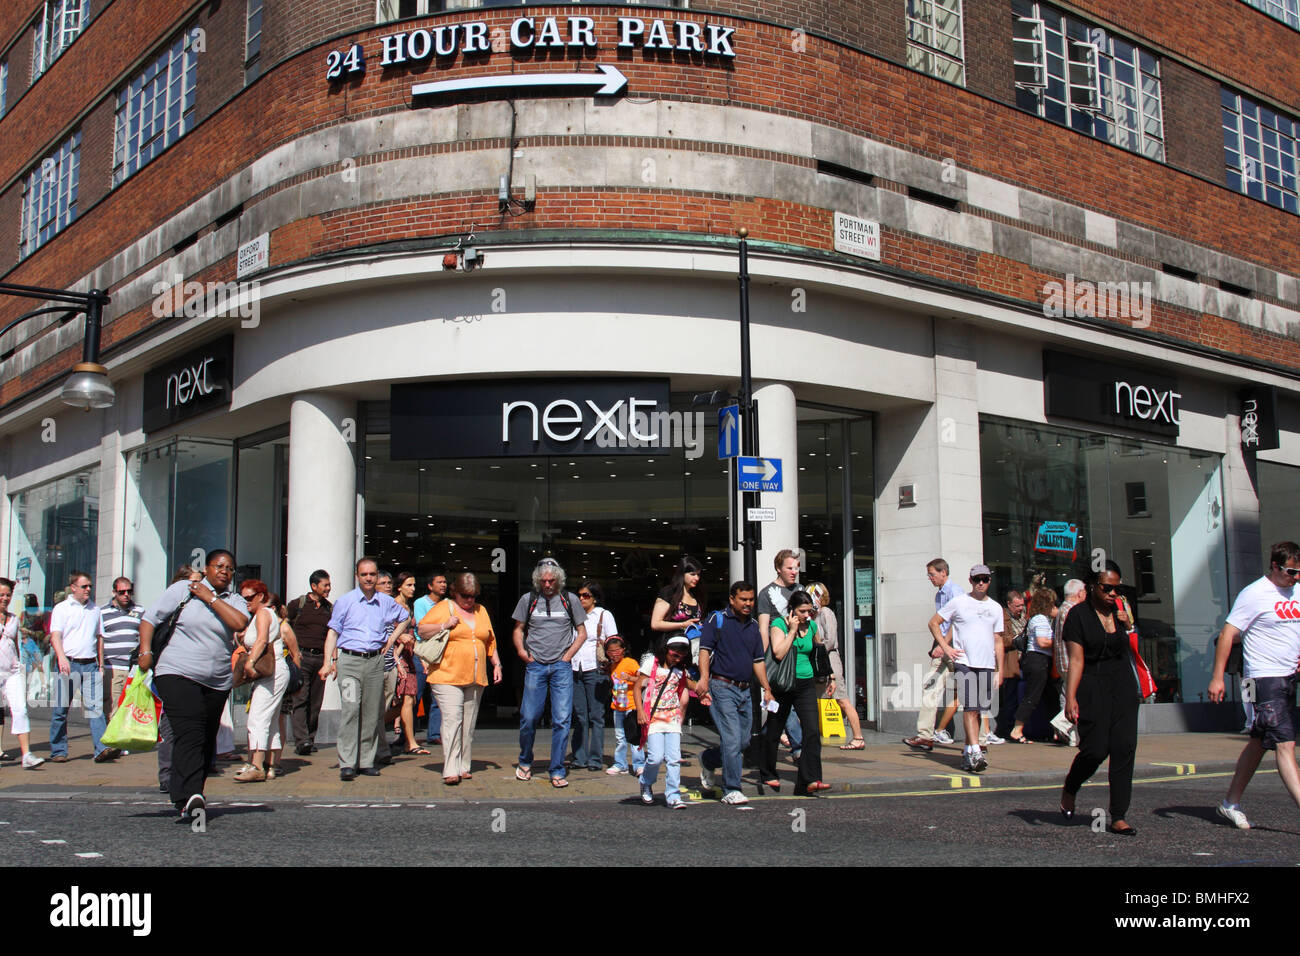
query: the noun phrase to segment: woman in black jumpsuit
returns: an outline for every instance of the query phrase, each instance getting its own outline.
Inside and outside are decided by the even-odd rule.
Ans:
[[[1077,792],[1109,756],[1110,832],[1131,837],[1137,832],[1125,820],[1129,807],[1136,750],[1139,692],[1130,657],[1128,630],[1132,626],[1118,600],[1121,577],[1119,567],[1108,560],[1103,571],[1092,576],[1088,601],[1073,608],[1062,629],[1069,655],[1065,710],[1068,718],[1078,723],[1080,738],[1079,751],[1066,778],[1061,800],[1061,812],[1069,819],[1073,814]]]

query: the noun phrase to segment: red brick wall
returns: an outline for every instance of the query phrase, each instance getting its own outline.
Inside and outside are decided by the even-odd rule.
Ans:
[[[600,54],[585,61],[616,62],[629,78],[631,98],[681,99],[769,110],[843,128],[1001,179],[1291,273],[1300,261],[1300,222],[1296,217],[956,87],[809,36],[804,51],[792,51],[789,27],[734,21],[736,61],[695,63],[644,52],[615,54],[612,19],[626,10],[562,7],[557,15],[585,11],[597,17]],[[407,111],[411,79],[445,72],[440,66],[380,71],[377,38],[395,29],[387,25],[346,39],[363,42],[369,67],[364,80],[332,87],[324,81],[324,48],[300,53],[266,75],[91,210],[86,191],[80,219],[5,277],[10,281],[55,286],[69,284],[265,152],[306,132],[362,116]],[[773,197],[694,195],[653,190],[542,191],[536,213],[508,221],[506,228],[638,228],[725,235],[744,223],[755,237],[830,249],[830,210],[799,207]],[[497,220],[494,190],[337,213],[283,226],[272,239],[273,265],[385,240],[450,234]],[[981,253],[886,233],[887,259],[898,266],[1037,301],[1045,276]],[[1166,105],[1173,157],[1205,175],[1221,174],[1215,81],[1170,66],[1167,89],[1200,105]],[[1154,328],[1197,341],[1239,343],[1245,354],[1300,367],[1296,343],[1196,314],[1158,311]],[[199,68],[222,78],[221,90],[238,86],[235,58],[243,55],[243,3],[228,2],[208,22],[208,51]],[[31,100],[45,102],[64,81],[54,71],[95,49],[96,36],[126,35],[135,8],[117,2],[55,67]],[[967,48],[1006,63],[995,31],[1006,10],[968,0]],[[549,57],[499,54],[472,64],[455,63],[455,76],[551,69]],[[0,197],[0,263],[11,263],[18,222],[13,187]],[[25,130],[34,140],[51,134],[30,102],[20,116],[6,117],[0,135]],[[146,313],[120,318],[106,330],[106,345],[153,321]],[[112,151],[95,155],[83,144],[83,183],[98,182]],[[520,10],[473,10],[454,18],[507,26]],[[623,139],[555,135],[547,143],[634,145]],[[31,387],[37,379],[29,376],[0,388],[0,403]],[[268,5],[268,31],[284,30],[285,23],[279,2]],[[998,87],[997,71],[972,71],[972,85]],[[901,57],[902,3],[879,7],[880,22],[894,5]],[[232,263],[208,271],[214,279],[233,276]],[[499,144],[478,143],[456,147],[501,149]],[[691,18],[719,20],[694,9]]]

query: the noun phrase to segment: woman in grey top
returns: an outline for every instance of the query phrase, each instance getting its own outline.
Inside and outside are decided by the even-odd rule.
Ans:
[[[824,693],[825,698],[836,700],[847,718],[853,735],[849,743],[841,746],[840,750],[861,750],[865,748],[865,741],[862,734],[859,716],[852,702],[848,682],[844,680],[844,668],[838,649],[838,625],[833,611],[830,607],[830,592],[825,584],[818,582],[809,585],[807,589],[818,608],[816,620],[821,642],[827,649],[831,664],[832,674]]]
[[[246,603],[230,586],[236,565],[233,555],[224,549],[209,552],[203,579],[172,583],[141,621],[139,665],[142,670],[155,669],[155,686],[163,702],[173,737],[170,788],[172,800],[184,818],[204,809],[203,787],[206,769],[214,756],[220,716],[232,686],[231,660],[235,634],[249,625]],[[171,639],[157,662],[152,659],[151,645],[154,629],[180,607]]]

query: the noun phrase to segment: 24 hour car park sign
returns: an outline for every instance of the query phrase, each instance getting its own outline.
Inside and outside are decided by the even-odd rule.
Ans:
[[[488,21],[466,21],[393,33],[380,38],[371,53],[383,68],[417,65],[431,61],[445,62],[457,56],[488,57],[495,53],[517,53],[539,49],[573,49],[599,51],[598,19],[587,16],[518,17],[508,26],[489,27]],[[599,32],[619,51],[641,50],[691,54],[731,61],[736,56],[732,41],[736,28],[691,20],[651,19],[621,16],[611,25],[602,21]],[[327,56],[326,78],[330,81],[348,80],[366,73],[367,51],[358,42],[345,50],[331,51]]]

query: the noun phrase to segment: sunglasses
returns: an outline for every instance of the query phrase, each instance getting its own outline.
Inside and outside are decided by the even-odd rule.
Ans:
[[[582,591],[577,595],[581,598],[592,598],[592,594],[587,591]]]
[[[116,589],[115,593],[123,595],[130,594],[134,593],[134,589]]]
[[[984,583],[986,584],[991,582],[991,576],[979,576],[971,578],[972,583]]]
[[[1281,566],[1281,570],[1293,577],[1300,577],[1300,568],[1282,567]]]
[[[1112,585],[1098,584],[1097,586],[1099,590],[1105,593],[1112,594],[1120,593],[1121,587],[1116,585]]]

